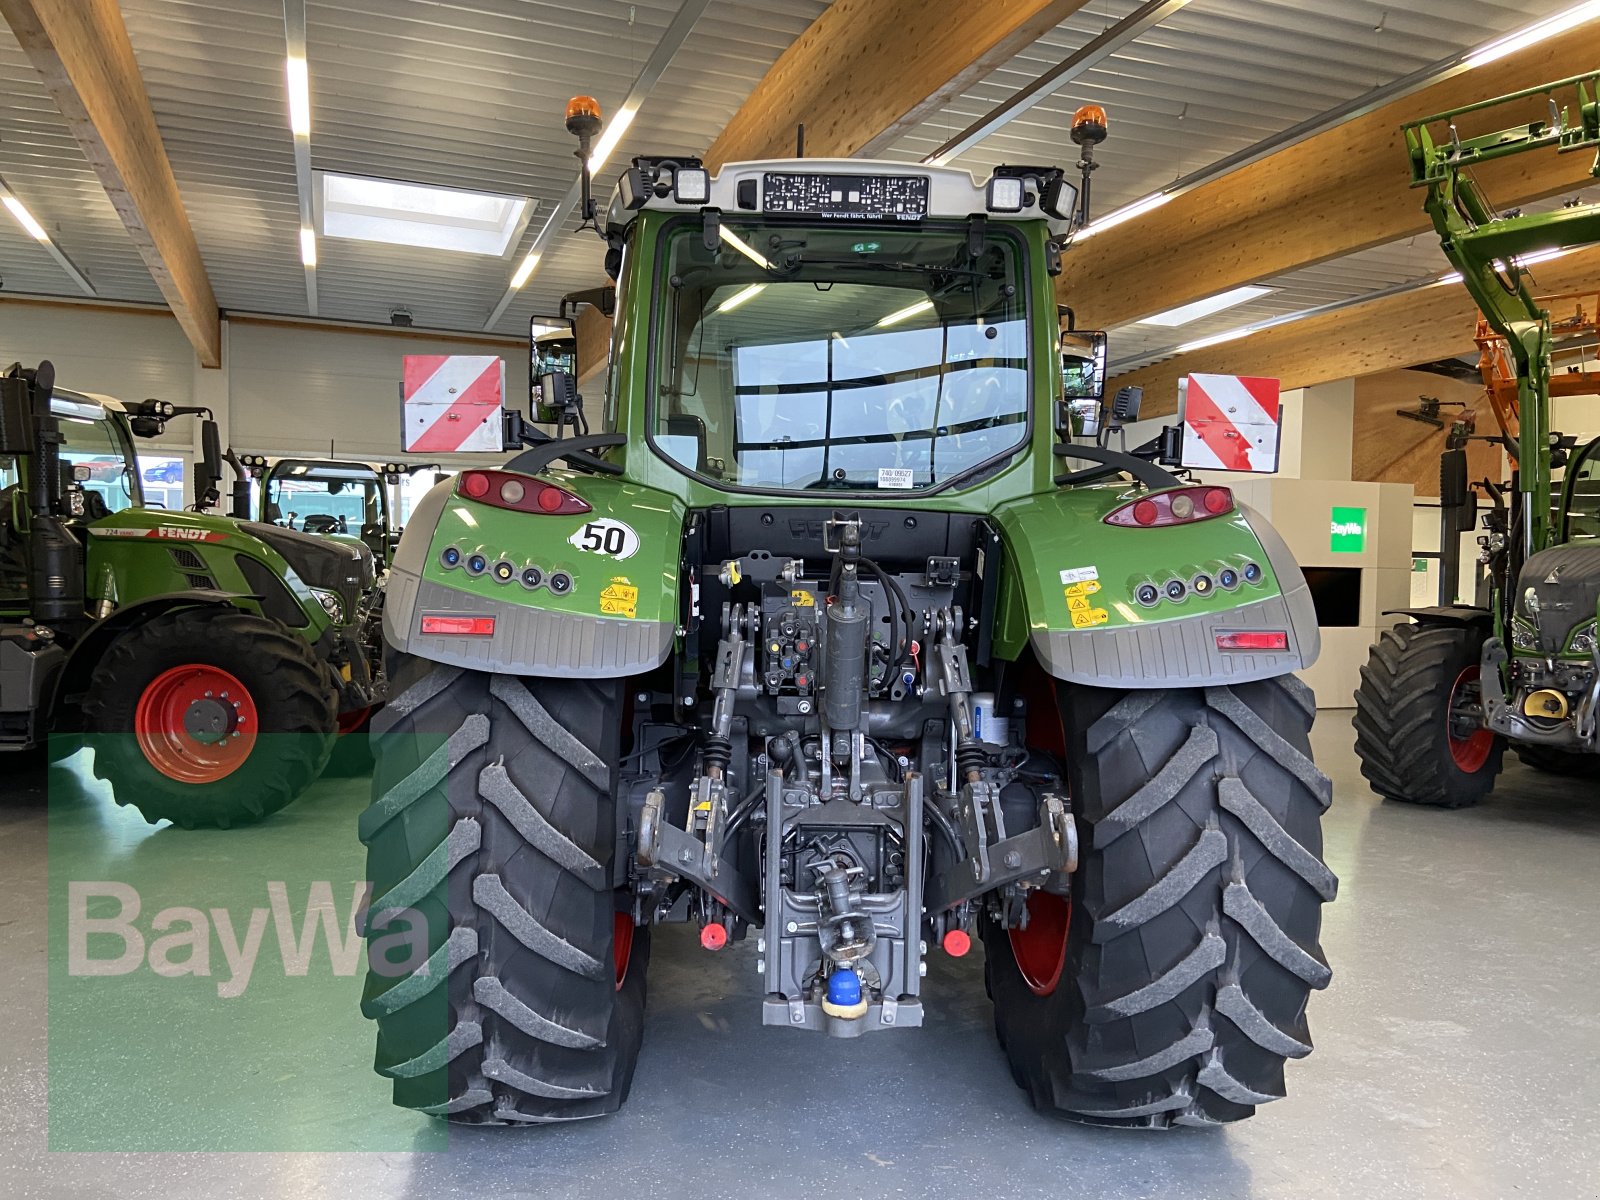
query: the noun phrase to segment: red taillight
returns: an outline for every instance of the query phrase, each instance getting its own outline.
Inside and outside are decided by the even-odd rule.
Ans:
[[[1220,632],[1215,635],[1215,642],[1218,649],[1228,651],[1287,651],[1289,647],[1288,635],[1286,631],[1237,631],[1233,632]]]
[[[1105,524],[1127,527],[1155,527],[1185,524],[1234,512],[1234,501],[1230,488],[1197,486],[1176,488],[1152,493],[1123,505],[1103,518]]]
[[[502,471],[467,471],[461,475],[457,489],[458,495],[496,507],[516,511],[552,515],[573,515],[591,512],[591,506],[581,498],[562,488],[535,478]]]
[[[424,615],[421,619],[421,633],[440,635],[464,635],[487,636],[494,634],[496,621],[494,617],[488,616]]]

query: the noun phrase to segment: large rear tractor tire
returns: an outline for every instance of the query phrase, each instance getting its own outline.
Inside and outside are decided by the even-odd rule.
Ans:
[[[1483,725],[1479,667],[1485,632],[1468,626],[1405,624],[1388,629],[1372,648],[1356,694],[1356,749],[1362,772],[1376,793],[1390,800],[1435,807],[1460,808],[1476,804],[1491,791],[1502,767],[1505,741]]]
[[[1584,776],[1600,774],[1600,758],[1595,755],[1549,748],[1537,745],[1524,743],[1515,745],[1516,754],[1525,765],[1540,772],[1569,776]]]
[[[642,1038],[649,930],[636,929],[613,875],[618,830],[611,775],[621,750],[622,681],[528,679],[470,671],[403,657],[396,665],[390,703],[374,717],[374,801],[359,821],[372,889],[364,1014],[378,1022],[376,1070],[392,1079],[395,1104],[473,1124],[542,1123],[598,1116],[618,1109],[628,1093]],[[427,944],[397,951],[399,963],[383,949],[409,933]]]
[[[274,621],[230,607],[199,607],[161,614],[119,636],[96,665],[82,710],[96,776],[109,782],[118,805],[133,805],[151,824],[165,819],[182,828],[229,827],[256,821],[286,806],[315,781],[329,758],[336,720],[336,692],[326,670],[305,641]]]
[[[1258,1105],[1284,1096],[1284,1063],[1312,1051],[1304,1010],[1311,990],[1326,986],[1331,974],[1318,943],[1322,903],[1333,900],[1338,881],[1322,860],[1320,819],[1331,799],[1331,784],[1312,764],[1307,737],[1315,710],[1311,692],[1291,676],[1226,688],[1120,692],[1073,687],[1058,692],[1081,859],[1069,898],[1034,892],[1025,928],[1009,930],[985,920],[986,970],[998,1034],[1015,1078],[1043,1113],[1090,1124],[1134,1127],[1207,1126],[1249,1117]]]

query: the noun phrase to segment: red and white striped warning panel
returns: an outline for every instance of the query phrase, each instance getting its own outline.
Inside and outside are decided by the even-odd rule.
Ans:
[[[407,355],[404,359],[402,434],[403,449],[408,452],[433,453],[503,450],[504,361],[499,356]]]
[[[1280,380],[1276,379],[1215,374],[1193,374],[1180,381],[1180,411],[1183,424],[1181,466],[1192,469],[1271,473],[1278,471],[1281,428]]]

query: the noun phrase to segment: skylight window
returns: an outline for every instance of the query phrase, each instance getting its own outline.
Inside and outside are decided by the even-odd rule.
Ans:
[[[526,226],[532,207],[529,198],[427,186],[384,179],[325,173],[320,174],[319,198],[322,235],[499,257]]]
[[[1138,324],[1176,327],[1191,323],[1202,318],[1266,295],[1275,290],[1269,287],[1245,285],[1163,312],[1141,319]]]

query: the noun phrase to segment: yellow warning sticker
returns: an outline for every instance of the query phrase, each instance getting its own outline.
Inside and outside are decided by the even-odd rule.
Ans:
[[[1066,597],[1069,611],[1075,614],[1088,612],[1092,606],[1087,596],[1074,595],[1069,591]]]
[[[1065,588],[1065,594],[1070,599],[1074,597],[1093,595],[1101,590],[1101,584],[1095,580],[1089,580],[1071,584]]]
[[[795,607],[815,607],[815,598],[811,592],[799,589],[793,589],[790,596],[791,602]]]
[[[1081,610],[1074,610],[1071,614],[1074,628],[1083,628],[1096,626],[1106,623],[1109,618],[1108,610],[1103,608],[1089,608],[1085,600],[1085,608]]]
[[[600,592],[600,612],[604,615],[635,618],[636,614],[639,589],[631,584],[630,580],[624,577],[613,577],[610,583]]]

